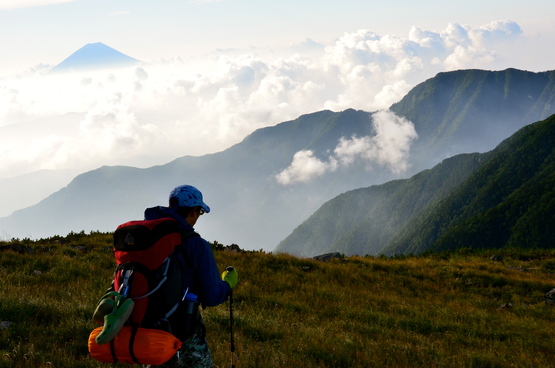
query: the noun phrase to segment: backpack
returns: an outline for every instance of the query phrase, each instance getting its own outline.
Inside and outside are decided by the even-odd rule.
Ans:
[[[112,326],[106,327],[108,319],[104,319],[104,326],[94,330],[89,337],[89,351],[95,359],[105,362],[124,362],[133,364],[140,363],[157,365],[167,361],[181,346],[181,341],[173,335],[171,325],[167,320],[180,306],[188,291],[182,281],[176,248],[185,237],[200,236],[194,232],[184,234],[180,233],[177,222],[170,217],[153,220],[131,221],[118,226],[114,233],[114,254],[117,265],[110,290],[100,301],[97,310],[101,307],[101,303],[109,304],[109,311],[113,304],[128,309],[121,314],[114,306],[112,317],[121,319]],[[105,331],[111,327],[115,331]]]

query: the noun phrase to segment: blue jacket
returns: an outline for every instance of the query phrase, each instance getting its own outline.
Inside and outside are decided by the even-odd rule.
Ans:
[[[182,277],[185,285],[189,287],[189,291],[197,295],[200,303],[206,306],[213,306],[218,305],[226,301],[231,291],[231,287],[227,282],[222,280],[219,272],[209,243],[199,236],[184,237],[181,245],[183,257],[179,257],[182,264]],[[187,234],[195,230],[183,218],[172,209],[167,207],[157,206],[145,210],[145,220],[151,220],[168,217],[175,219],[178,223],[182,234]]]

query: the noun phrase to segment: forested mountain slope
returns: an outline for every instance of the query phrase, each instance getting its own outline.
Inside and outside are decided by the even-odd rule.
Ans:
[[[555,232],[551,225],[555,220],[555,115],[548,119],[523,128],[489,153],[459,155],[444,161],[430,170],[424,171],[410,178],[348,192],[327,202],[278,246],[276,250],[301,255],[309,256],[332,251],[339,251],[346,254],[399,254],[418,253],[429,250],[437,251],[462,247],[474,247],[487,248],[511,246],[526,247],[553,247],[555,243]]]
[[[437,251],[462,247],[483,248],[519,247],[526,248],[551,248],[555,246],[555,158],[555,114],[547,120],[525,127],[493,151],[492,156],[487,163],[451,194],[413,220],[398,235],[383,252],[387,254],[406,253],[417,253],[427,250]]]

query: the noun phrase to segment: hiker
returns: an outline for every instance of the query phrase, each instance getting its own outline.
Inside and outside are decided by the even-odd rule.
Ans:
[[[172,326],[172,333],[183,341],[183,345],[174,358],[161,367],[213,367],[211,353],[207,343],[205,326],[198,309],[200,304],[203,308],[218,305],[227,300],[238,279],[237,272],[232,268],[220,275],[209,243],[198,235],[191,237],[184,237],[181,244],[183,257],[179,257],[182,279],[185,284],[189,289],[186,300],[192,303],[183,303],[169,319]],[[205,213],[211,212],[209,206],[204,203],[201,192],[195,187],[188,185],[181,185],[172,190],[170,194],[168,207],[159,206],[145,209],[145,220],[153,220],[161,218],[171,217],[177,221],[180,229],[184,233],[190,233],[200,217]],[[193,317],[192,335],[187,331],[186,308],[190,308],[194,308]]]

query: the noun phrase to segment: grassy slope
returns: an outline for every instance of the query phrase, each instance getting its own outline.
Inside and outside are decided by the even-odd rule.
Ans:
[[[552,305],[544,301],[544,296],[554,285],[555,251],[498,251],[505,256],[503,263],[489,260],[494,251],[459,252],[404,258],[367,258],[349,257],[343,262],[322,263],[281,254],[215,252],[220,269],[231,264],[238,268],[240,283],[234,293],[236,367],[534,367],[550,367],[555,351],[555,335],[552,328],[555,318]],[[96,300],[110,283],[113,267],[108,235],[81,236],[74,234],[69,243],[61,244],[30,243],[35,254],[20,254],[10,251],[0,252],[0,320],[14,322],[9,328],[0,330],[0,367],[107,367],[88,358],[86,343],[88,334],[96,325],[90,319]],[[225,304],[203,311],[216,367],[231,366],[229,344],[229,305]],[[87,250],[73,249],[71,245],[86,245]],[[507,309],[501,308],[506,302],[512,305]]]

